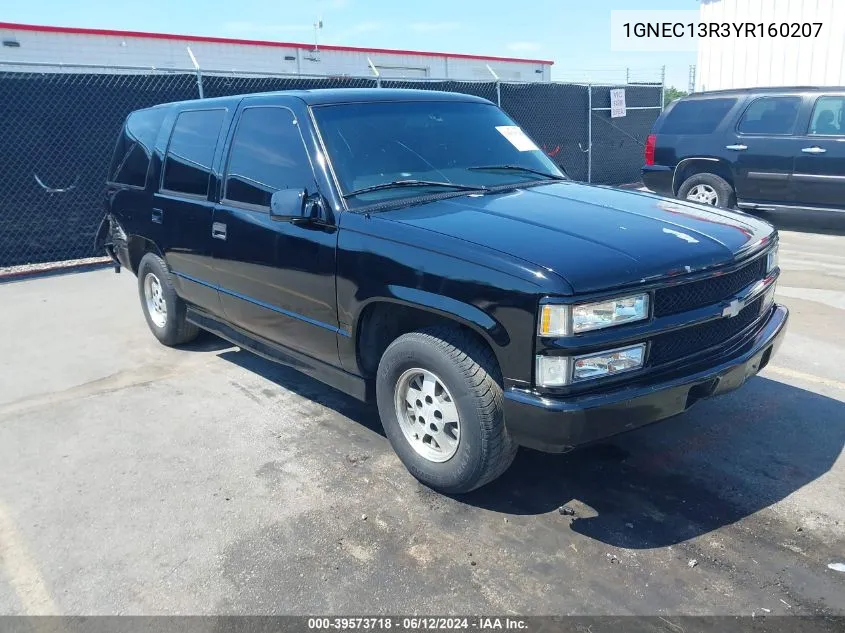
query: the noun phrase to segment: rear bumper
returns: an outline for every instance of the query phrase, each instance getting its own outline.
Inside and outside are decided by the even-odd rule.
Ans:
[[[563,400],[551,399],[529,391],[511,389],[505,392],[505,418],[507,429],[518,444],[548,452],[564,452],[579,445],[609,437],[682,413],[701,399],[726,393],[736,389],[766,365],[784,338],[789,310],[776,304],[765,324],[751,341],[747,341],[720,364],[704,368],[690,368],[689,374],[650,384],[636,385],[606,393],[594,393]]]
[[[674,197],[673,183],[674,169],[670,167],[659,165],[645,166],[642,169],[642,180],[644,185],[652,191],[661,195],[669,197]]]

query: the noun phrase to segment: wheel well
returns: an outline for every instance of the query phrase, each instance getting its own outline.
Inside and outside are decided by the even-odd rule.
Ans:
[[[710,173],[718,175],[729,183],[734,188],[734,182],[733,175],[728,164],[722,161],[716,161],[700,159],[692,159],[683,162],[676,174],[673,185],[674,194],[677,195],[682,184],[689,178],[697,174],[704,173]]]
[[[450,318],[416,307],[384,301],[372,303],[366,306],[360,317],[360,324],[357,331],[356,350],[359,365],[365,377],[373,377],[376,373],[380,359],[388,346],[398,337],[410,332],[436,325],[446,325],[461,329],[469,333],[492,352],[495,359],[496,354],[486,339],[473,329]]]
[[[127,240],[127,247],[129,255],[131,271],[136,274],[141,260],[147,252],[152,252],[160,256],[162,255],[155,243],[148,239],[137,235],[130,235]]]

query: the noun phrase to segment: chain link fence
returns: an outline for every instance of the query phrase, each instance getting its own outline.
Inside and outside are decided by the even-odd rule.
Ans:
[[[104,183],[117,134],[127,114],[133,110],[172,101],[279,90],[326,88],[407,88],[439,90],[476,95],[498,104],[513,117],[551,158],[574,179],[604,184],[620,184],[639,180],[644,141],[660,109],[662,85],[625,86],[629,110],[624,118],[609,118],[609,86],[554,83],[515,83],[481,81],[380,79],[376,77],[325,77],[232,73],[202,70],[167,71],[131,68],[16,66],[0,66],[0,170],[0,268],[96,256],[93,244],[97,228],[104,212]]]

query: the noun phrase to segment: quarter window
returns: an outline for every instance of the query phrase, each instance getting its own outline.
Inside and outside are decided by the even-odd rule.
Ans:
[[[691,135],[710,134],[717,128],[725,116],[736,103],[736,98],[713,98],[705,99],[697,98],[677,102],[670,111],[660,130],[660,134]]]
[[[748,107],[739,123],[737,128],[738,132],[745,134],[755,134],[788,135],[793,133],[801,101],[801,97],[781,96],[763,97],[756,100]]]
[[[243,110],[232,141],[226,180],[224,198],[229,201],[269,208],[272,192],[288,188],[310,188],[314,183],[313,174],[296,119],[290,109],[278,107],[252,107]]]
[[[144,187],[155,140],[166,113],[166,108],[155,108],[133,112],[128,117],[118,141],[108,179],[113,182],[140,187]]]
[[[809,135],[841,135],[845,134],[845,127],[842,126],[845,121],[845,97],[841,96],[824,96],[818,98],[815,105],[811,119],[809,131]]]
[[[180,114],[175,123],[168,148],[164,168],[163,189],[175,192],[201,196],[207,196],[209,176],[218,137],[225,111],[220,108],[215,110],[187,111]]]

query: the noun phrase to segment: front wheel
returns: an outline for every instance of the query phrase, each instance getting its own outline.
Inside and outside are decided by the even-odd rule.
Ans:
[[[380,361],[376,381],[377,403],[385,432],[395,451],[410,473],[423,483],[443,493],[465,493],[484,485],[502,474],[514,459],[517,448],[510,437],[504,424],[503,395],[498,368],[492,351],[468,332],[453,327],[435,327],[400,336],[387,348]]]
[[[734,189],[726,180],[716,174],[706,173],[700,173],[692,176],[683,182],[678,192],[678,198],[715,207],[730,208],[734,207],[736,202]]]

